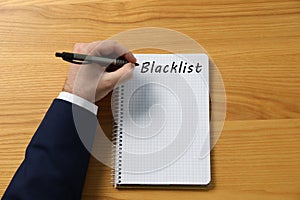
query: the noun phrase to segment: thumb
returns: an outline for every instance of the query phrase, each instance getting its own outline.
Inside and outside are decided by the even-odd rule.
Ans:
[[[113,72],[110,72],[109,75],[111,76],[111,80],[113,81],[115,87],[116,87],[121,84],[130,79],[132,76],[135,65],[131,63],[127,63],[117,70]]]

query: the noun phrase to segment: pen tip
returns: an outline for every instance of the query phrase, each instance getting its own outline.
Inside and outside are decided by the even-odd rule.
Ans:
[[[139,66],[139,64],[137,63],[135,63],[135,66]]]

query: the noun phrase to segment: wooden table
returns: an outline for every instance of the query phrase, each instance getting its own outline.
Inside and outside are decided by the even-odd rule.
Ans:
[[[24,152],[27,145],[52,101],[57,96],[61,89],[68,70],[66,63],[54,58],[54,51],[71,50],[75,42],[87,42],[106,39],[124,30],[149,26],[170,28],[186,34],[204,46],[218,66],[223,78],[227,95],[227,116],[223,132],[212,153],[212,189],[208,191],[166,190],[115,190],[110,183],[110,169],[92,158],[89,167],[82,199],[122,200],[159,199],[280,199],[300,199],[300,25],[300,2],[276,0],[265,1],[259,0],[244,1],[240,0],[218,1],[204,0],[200,1],[192,0],[179,1],[171,0],[162,1],[145,0],[141,1],[117,0],[63,0],[59,1],[47,0],[8,0],[0,2],[0,53],[1,57],[0,90],[0,195],[4,192],[11,178],[24,157]],[[101,123],[107,133],[111,131],[109,97],[101,103],[102,116],[106,116]]]

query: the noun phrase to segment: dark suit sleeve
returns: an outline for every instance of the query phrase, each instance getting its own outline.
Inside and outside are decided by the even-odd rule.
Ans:
[[[63,100],[56,99],[53,102],[27,148],[24,160],[15,174],[2,198],[4,200],[56,200],[81,199],[82,190],[88,165],[90,154],[87,149],[91,149],[97,124],[97,119],[94,114],[80,107]],[[81,141],[84,140],[85,146]],[[80,131],[80,137],[78,134]]]

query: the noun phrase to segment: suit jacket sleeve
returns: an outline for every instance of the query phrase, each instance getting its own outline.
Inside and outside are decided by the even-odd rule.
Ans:
[[[36,200],[41,199],[45,200],[49,199],[54,200],[81,199],[82,190],[90,156],[89,150],[91,149],[97,124],[97,118],[93,113],[71,103],[63,100],[55,99],[38,128],[26,150],[25,158],[15,174],[2,198],[4,200]]]

